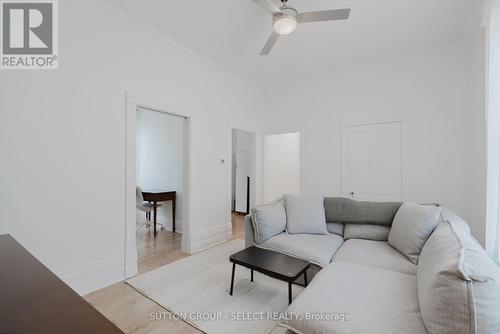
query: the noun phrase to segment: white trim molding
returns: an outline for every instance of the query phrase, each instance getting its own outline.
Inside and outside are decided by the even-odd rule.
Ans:
[[[486,209],[485,244],[486,251],[490,256],[498,261],[500,258],[500,92],[500,0],[490,0],[486,2],[483,17],[483,21],[486,30],[487,98],[487,178]]]
[[[173,229],[173,223],[172,218],[170,215],[168,216],[158,213],[157,218],[157,224],[161,225],[164,229],[168,231],[172,231]],[[183,219],[176,218],[175,223],[176,221],[176,233],[182,234],[184,223]],[[139,216],[136,216],[137,221],[140,222],[146,223],[146,219]],[[141,214],[142,217],[142,211],[140,214]]]
[[[123,256],[118,256],[99,263],[77,270],[67,273],[56,275],[59,277],[74,290],[80,295],[84,295],[111,285],[123,281],[125,278],[124,266],[125,260]],[[137,268],[135,268],[135,273],[137,272]],[[137,254],[135,254],[135,258],[137,258]]]
[[[190,185],[191,171],[190,161],[191,161],[190,113],[182,108],[150,98],[146,98],[142,95],[127,91],[125,95],[126,113],[126,127],[125,131],[126,145],[125,198],[125,234],[124,238],[125,246],[125,251],[123,263],[125,276],[125,279],[137,275],[137,269],[136,228],[136,205],[135,201],[136,175],[136,117],[137,109],[141,107],[158,111],[185,118],[187,121],[185,128],[186,149],[185,156],[185,168],[186,172],[184,178],[185,198],[183,210],[185,216],[179,229],[182,233],[181,247],[183,252],[191,253],[192,244],[190,233],[191,189]]]
[[[125,256],[125,260],[124,264],[125,270],[125,274],[124,279],[131,277],[136,276],[138,272],[137,257],[138,259],[137,251],[133,251],[131,252],[127,252]]]
[[[191,244],[191,250],[190,254],[194,254],[217,245],[226,241],[231,240],[232,236],[232,224],[223,224],[200,231],[192,235]]]

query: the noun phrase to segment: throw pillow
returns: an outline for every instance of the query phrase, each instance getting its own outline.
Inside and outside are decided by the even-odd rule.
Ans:
[[[254,238],[257,243],[261,243],[270,238],[285,231],[286,225],[286,213],[282,201],[279,201],[273,204],[257,206],[252,211],[252,219],[254,230]]]
[[[437,225],[441,212],[441,208],[437,207],[425,206],[409,202],[405,202],[396,213],[389,235],[388,240],[389,245],[390,245],[408,258],[413,264],[418,264],[419,256],[423,247]]]
[[[285,195],[284,199],[287,219],[287,232],[293,234],[329,234],[326,223],[324,204],[324,200],[323,196],[317,196],[313,197],[307,196],[299,196]]]

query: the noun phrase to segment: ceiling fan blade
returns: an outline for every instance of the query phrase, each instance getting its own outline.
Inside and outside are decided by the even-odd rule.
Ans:
[[[261,55],[268,55],[275,44],[279,37],[279,34],[273,31],[266,43],[260,54]]]
[[[279,8],[272,3],[271,0],[252,0],[252,1],[265,10],[272,15],[278,12],[280,12]]]
[[[298,17],[298,21],[301,23],[316,22],[348,19],[350,14],[350,9],[336,9],[334,10],[319,11],[313,12],[299,13]]]

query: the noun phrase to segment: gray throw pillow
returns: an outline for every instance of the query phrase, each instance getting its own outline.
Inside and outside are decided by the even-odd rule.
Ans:
[[[273,204],[257,206],[252,211],[252,219],[254,230],[254,238],[256,243],[261,243],[270,238],[285,231],[286,225],[286,215],[284,206],[282,201],[278,201]]]
[[[437,207],[425,206],[409,202],[405,202],[397,212],[395,217],[389,234],[388,241],[390,245],[408,258],[413,264],[418,264],[419,256],[423,247],[437,225],[441,212],[441,208]]]
[[[287,232],[293,234],[329,234],[326,223],[324,204],[323,205],[324,199],[322,196],[309,197],[311,196],[299,196],[285,195],[284,199],[287,219]]]

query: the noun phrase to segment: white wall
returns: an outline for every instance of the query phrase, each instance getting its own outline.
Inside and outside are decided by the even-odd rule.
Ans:
[[[129,90],[146,98],[155,99],[180,108],[190,117],[191,171],[191,250],[195,251],[228,238],[231,232],[230,213],[230,163],[219,164],[219,159],[230,160],[231,127],[261,133],[262,91],[251,84],[169,39],[164,37],[97,1],[60,1],[60,69],[53,71],[1,71],[0,76],[0,155],[2,159],[0,182],[0,233],[10,233],[40,260],[77,290],[83,293],[123,279],[125,210],[125,131],[126,127],[125,92]]]
[[[341,195],[341,122],[345,120],[386,119],[407,120],[407,135],[406,199],[420,203],[437,202],[468,218],[468,189],[468,129],[467,125],[468,79],[468,59],[465,47],[452,46],[394,59],[364,68],[353,69],[289,83],[265,92],[265,134],[292,132],[300,132],[301,143],[300,160],[300,192],[306,194]]]
[[[300,189],[300,133],[285,133],[287,134],[268,135],[264,137],[264,146],[263,150],[264,154],[264,201],[269,202],[285,194],[299,195]]]
[[[184,185],[184,150],[183,131],[185,118],[161,112],[141,109],[137,112],[136,148],[136,176],[137,184],[144,190],[155,190],[176,191],[176,230],[181,232],[185,214],[183,210],[185,198]],[[157,222],[162,224],[168,228],[172,229],[172,202],[163,202],[158,210]],[[144,213],[140,211],[140,219],[144,220]]]

